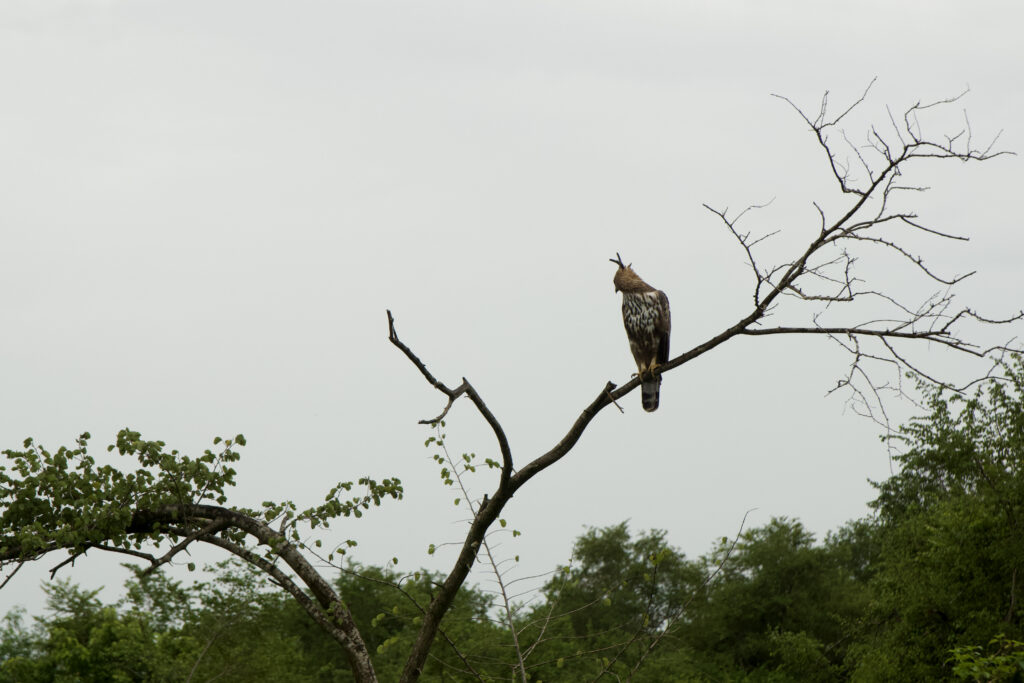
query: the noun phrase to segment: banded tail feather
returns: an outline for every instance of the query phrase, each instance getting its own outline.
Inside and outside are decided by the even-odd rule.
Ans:
[[[643,409],[648,412],[654,412],[659,407],[661,376],[659,375],[653,380],[641,382],[641,393]]]

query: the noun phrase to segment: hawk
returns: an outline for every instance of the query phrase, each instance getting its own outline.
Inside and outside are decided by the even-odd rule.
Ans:
[[[641,381],[642,405],[645,411],[652,412],[659,407],[661,375],[654,375],[652,371],[659,365],[667,362],[669,358],[669,341],[671,324],[669,302],[665,293],[647,284],[628,266],[622,263],[621,257],[617,253],[617,258],[609,260],[619,265],[613,280],[616,292],[622,292],[622,309],[623,321],[632,353],[637,364]]]

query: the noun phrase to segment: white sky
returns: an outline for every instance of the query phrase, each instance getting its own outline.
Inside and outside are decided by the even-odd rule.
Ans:
[[[200,452],[216,434],[248,436],[232,504],[253,506],[272,498],[314,506],[338,480],[399,476],[408,495],[357,521],[334,524],[324,543],[355,537],[361,562],[444,568],[452,553],[425,554],[428,544],[459,540],[463,527],[423,443],[430,431],[416,421],[439,413],[444,401],[386,339],[385,308],[394,311],[400,335],[452,387],[466,375],[502,421],[520,465],[550,448],[608,379],[623,383],[633,371],[607,259],[618,252],[672,299],[676,354],[708,338],[748,313],[751,279],[738,246],[701,204],[735,208],[776,198],[746,226],[756,232],[784,229],[767,253],[792,255],[818,226],[812,200],[838,212],[844,205],[815,140],[777,92],[814,111],[825,89],[844,107],[877,75],[879,80],[848,133],[862,141],[866,123],[887,124],[886,111],[971,90],[964,102],[977,139],[1003,131],[1002,147],[1024,151],[1024,49],[1018,36],[1024,10],[1017,2],[447,2],[6,1],[0,10],[0,448],[16,448],[27,435],[54,449],[91,430],[97,456],[124,425],[188,452]],[[876,425],[845,412],[842,398],[823,398],[849,361],[823,338],[736,339],[665,378],[659,412],[645,414],[637,392],[596,419],[571,455],[522,489],[504,515],[524,536],[504,539],[501,552],[522,558],[518,575],[536,574],[568,559],[573,539],[586,528],[630,520],[632,529],[664,528],[671,543],[695,557],[741,524],[761,525],[777,514],[798,517],[819,535],[867,512],[871,479],[887,477],[890,464]],[[973,238],[967,245],[926,244],[927,262],[945,273],[979,271],[963,288],[964,302],[996,316],[1021,308],[1020,157],[1005,157],[980,165],[948,164],[907,179],[934,187],[913,204],[929,225]],[[452,452],[498,457],[491,436],[468,402],[453,409],[447,431]],[[42,581],[56,557],[22,571],[0,595],[0,612],[17,603],[39,610]],[[118,560],[89,557],[70,575],[88,586],[121,586]],[[865,252],[860,273],[920,292],[889,263]],[[955,356],[922,349],[927,368],[953,377],[968,371]],[[474,496],[494,490],[495,476],[479,474]],[[908,406],[892,405],[897,420],[911,414]]]

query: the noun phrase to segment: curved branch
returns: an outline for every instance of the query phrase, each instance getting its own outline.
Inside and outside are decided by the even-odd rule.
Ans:
[[[348,651],[350,641],[347,633],[328,617],[327,613],[315,602],[283,571],[273,563],[244,547],[218,536],[210,536],[201,539],[201,541],[221,548],[235,555],[247,563],[256,567],[268,575],[294,598],[309,616]]]
[[[224,548],[264,571],[288,591],[321,626],[342,645],[357,681],[369,682],[377,680],[368,651],[349,610],[345,608],[336,592],[286,537],[263,522],[237,510],[206,504],[164,505],[150,510],[137,510],[126,530],[130,533],[150,533],[158,526],[180,523],[205,523],[203,530],[192,534],[173,548],[166,558],[183,549],[189,542],[197,540]],[[213,533],[233,527],[254,537],[260,544],[265,544],[290,567],[311,592],[319,607],[277,566],[242,546]]]
[[[222,518],[218,518],[213,520],[201,529],[195,531],[188,534],[182,541],[177,544],[161,558],[153,560],[150,567],[145,570],[144,574],[150,574],[164,564],[170,562],[173,557],[183,550],[194,541],[198,539],[207,540],[203,537],[211,536],[229,527],[228,521]]]

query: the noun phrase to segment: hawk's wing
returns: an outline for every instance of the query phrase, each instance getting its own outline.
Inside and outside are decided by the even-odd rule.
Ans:
[[[666,363],[669,359],[669,342],[671,326],[671,318],[669,302],[665,292],[658,290],[658,304],[659,314],[657,318],[655,331],[657,336],[658,342],[656,360],[659,364]]]

